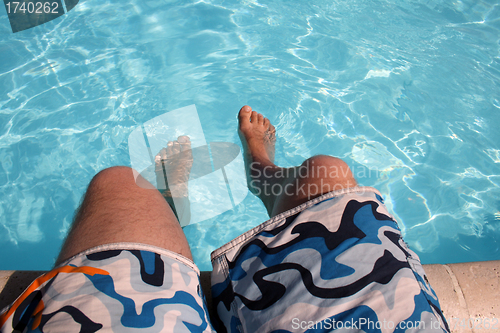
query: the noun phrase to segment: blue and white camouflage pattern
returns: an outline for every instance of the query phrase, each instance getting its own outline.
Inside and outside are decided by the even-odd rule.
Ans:
[[[249,231],[212,253],[212,290],[213,304],[217,311],[217,332],[329,332],[336,329],[340,332],[449,332],[435,293],[430,286],[418,258],[403,241],[398,226],[385,207],[380,193],[371,188],[354,188],[329,193],[282,214]],[[74,257],[36,280],[0,317],[0,333],[16,332],[213,332],[200,284],[198,268],[188,259],[170,251],[143,244],[121,243],[96,247]]]
[[[170,251],[143,244],[122,243],[105,245],[87,251],[72,258],[52,271],[38,278],[16,302],[9,310],[0,316],[0,333],[23,332],[114,332],[118,333],[137,332],[213,332],[200,284],[198,268],[188,259]]]
[[[340,191],[331,192],[275,217],[244,234],[212,253],[212,299],[218,315],[217,321],[214,325],[218,332],[330,332],[337,328],[339,332],[449,332],[436,295],[429,284],[418,257],[404,242],[396,222],[388,212],[378,191],[368,187],[358,187]]]

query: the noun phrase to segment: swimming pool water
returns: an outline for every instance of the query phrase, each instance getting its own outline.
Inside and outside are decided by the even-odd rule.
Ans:
[[[244,0],[235,1],[82,0],[72,11],[53,21],[13,35],[3,8],[0,12],[0,269],[48,269],[52,265],[87,185],[97,171],[116,165],[130,165],[127,138],[134,128],[160,114],[195,103],[207,141],[239,142],[236,131],[236,113],[245,103],[265,114],[278,129],[276,164],[292,166],[315,154],[331,154],[346,160],[362,185],[374,186],[382,192],[390,210],[398,220],[408,242],[426,264],[500,259],[500,57],[500,5],[495,1],[388,0],[270,1]],[[202,270],[210,269],[209,252],[268,218],[262,204],[251,194],[236,208],[208,221],[184,227],[196,261]]]

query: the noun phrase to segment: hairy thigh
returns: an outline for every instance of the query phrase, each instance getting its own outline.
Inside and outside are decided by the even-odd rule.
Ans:
[[[91,181],[59,257],[58,262],[68,258],[80,252],[99,245],[121,242],[143,243],[160,247],[170,250],[191,258],[189,247],[182,230],[174,214],[163,197],[155,188],[139,175],[135,177],[133,169],[126,167],[112,167],[99,172]]]

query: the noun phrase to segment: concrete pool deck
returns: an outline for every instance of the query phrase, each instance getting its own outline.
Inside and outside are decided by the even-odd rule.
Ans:
[[[475,262],[443,265],[439,264],[424,265],[427,276],[432,286],[439,298],[442,309],[452,332],[457,333],[496,332],[500,331],[500,302],[499,298],[500,278],[500,261],[485,261],[483,262]],[[0,271],[0,311],[15,300],[33,280],[45,272],[41,271]],[[201,278],[203,289],[207,298],[209,310],[211,312],[210,272],[202,272]],[[492,327],[496,321],[496,327]]]

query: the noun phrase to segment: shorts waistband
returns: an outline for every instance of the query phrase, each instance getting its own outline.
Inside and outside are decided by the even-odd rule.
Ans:
[[[117,243],[112,243],[96,246],[81,252],[77,254],[66,260],[54,268],[57,268],[63,266],[77,257],[84,256],[100,252],[112,250],[130,250],[147,251],[152,252],[169,257],[182,263],[194,270],[200,276],[200,271],[194,262],[190,259],[182,255],[167,249],[162,248],[155,246],[142,243],[124,242],[119,242]]]
[[[319,197],[310,200],[296,207],[282,213],[272,218],[253,228],[215,250],[211,254],[211,258],[212,262],[216,258],[239,244],[252,237],[264,229],[276,223],[279,223],[288,217],[298,213],[325,200],[344,195],[356,193],[362,193],[371,192],[381,197],[382,197],[381,193],[375,188],[362,186],[363,187],[355,187],[329,192],[324,194]]]

